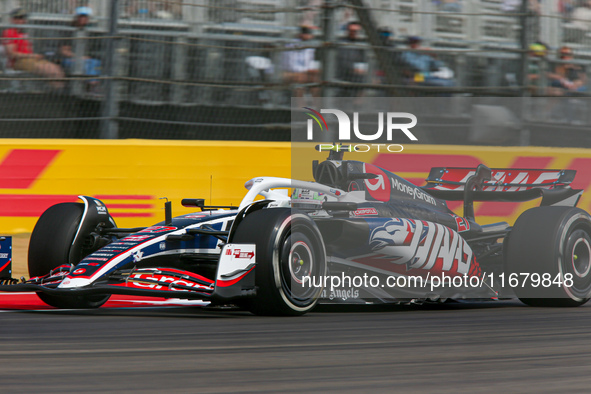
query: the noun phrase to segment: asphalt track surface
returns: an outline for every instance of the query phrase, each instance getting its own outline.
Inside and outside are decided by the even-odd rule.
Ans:
[[[157,392],[161,393],[248,392],[419,392],[434,393],[483,392],[589,392],[591,385],[591,305],[566,309],[524,307],[517,301],[413,307],[363,308],[324,307],[303,317],[257,317],[241,311],[209,310],[193,307],[143,307],[103,308],[96,310],[13,310],[0,313],[0,392]]]

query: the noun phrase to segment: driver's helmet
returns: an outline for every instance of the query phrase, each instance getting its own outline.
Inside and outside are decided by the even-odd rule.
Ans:
[[[324,193],[313,191],[308,189],[294,188],[291,197],[291,202],[292,208],[296,208],[308,210],[320,210],[322,207],[322,202],[327,201],[327,197]]]

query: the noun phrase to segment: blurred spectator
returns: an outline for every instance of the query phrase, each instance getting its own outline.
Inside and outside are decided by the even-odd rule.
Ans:
[[[259,55],[249,56],[245,58],[245,60],[247,67],[247,74],[251,82],[258,84],[266,84],[271,82],[275,68],[271,60],[271,54],[270,52],[273,48],[271,44],[265,44],[263,50]],[[255,95],[256,95],[258,103],[264,105],[268,105],[272,103],[273,99],[273,92],[268,90],[258,90]]]
[[[60,47],[59,52],[62,66],[68,75],[100,76],[101,61],[87,56],[86,40],[74,41],[87,36],[81,32],[88,26],[93,12],[90,7],[78,7],[72,23],[73,27],[77,29],[70,37],[64,39]],[[94,92],[97,89],[99,80],[91,80],[87,82],[87,90]],[[79,54],[74,49],[75,45],[82,49]],[[81,62],[80,66],[76,67],[77,62]]]
[[[307,26],[301,26],[299,35],[297,39],[287,45],[288,50],[282,53],[282,67],[284,80],[289,84],[294,84],[294,97],[303,97],[305,88],[300,84],[311,84],[319,82],[319,76],[318,63],[315,59],[315,48],[305,47],[310,44],[309,42],[313,37],[311,28]],[[311,95],[314,97],[319,97],[319,88],[316,86],[308,89]]]
[[[552,90],[549,94],[556,95],[571,95],[575,92],[583,92],[587,90],[587,78],[585,73],[581,66],[568,62],[573,60],[573,52],[571,48],[567,46],[563,46],[558,50],[558,55],[561,62],[555,66],[553,72],[549,73],[548,77]]]
[[[391,68],[396,68],[399,72],[400,64],[400,58],[399,53],[395,50],[396,46],[394,42],[394,35],[390,28],[385,27],[381,27],[377,29],[377,30],[381,43],[381,45],[387,49],[386,55],[387,61],[387,65]],[[381,70],[376,70],[376,82],[381,84],[385,83],[385,71],[380,69]]]
[[[575,8],[576,2],[575,0],[559,0],[558,3],[558,9],[560,13],[566,20],[570,20],[572,16],[572,14]]]
[[[548,46],[542,42],[538,41],[529,45],[528,77],[527,78],[530,91],[534,94],[540,95],[545,94],[546,89],[546,81],[545,81],[547,74],[545,71],[547,66],[547,61],[546,57],[548,53]]]
[[[583,30],[591,30],[591,0],[584,0],[579,6],[575,8],[572,14],[572,24],[576,27]]]
[[[153,11],[154,18],[171,20],[174,19],[182,19],[182,6],[183,2],[175,1],[162,1],[158,2],[154,2],[155,7]]]
[[[11,11],[11,20],[13,25],[17,25],[18,27],[6,29],[2,34],[2,42],[5,48],[8,59],[8,67],[19,71],[23,71],[38,75],[43,77],[59,79],[65,77],[62,69],[56,64],[44,59],[43,55],[34,53],[32,45],[27,35],[20,26],[26,24],[27,14],[24,9],[20,8]],[[50,82],[50,85],[57,89],[63,88],[65,82],[56,80]]]
[[[366,82],[366,78],[368,69],[368,64],[366,58],[366,49],[354,45],[360,43],[359,36],[362,27],[359,22],[354,21],[347,23],[347,35],[340,43],[344,45],[339,46],[337,54],[337,77],[339,80],[358,84]],[[342,97],[361,96],[364,88],[355,87],[342,88],[339,95]]]
[[[422,86],[445,87],[452,87],[456,85],[453,71],[446,66],[442,61],[436,59],[433,54],[429,53],[430,49],[421,47],[422,39],[416,36],[412,36],[407,39],[407,43],[411,51],[406,51],[402,53],[401,60],[406,69],[404,72],[408,84],[412,84]]]

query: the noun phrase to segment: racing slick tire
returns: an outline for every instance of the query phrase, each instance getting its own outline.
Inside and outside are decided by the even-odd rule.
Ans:
[[[527,305],[546,307],[570,307],[582,305],[588,301],[591,295],[591,216],[581,209],[573,207],[545,206],[527,210],[517,220],[509,236],[505,257],[505,272],[514,279],[514,286],[508,282],[518,298]]]
[[[28,253],[28,268],[30,277],[42,276],[47,274],[54,268],[68,263],[71,248],[84,211],[84,205],[79,203],[60,203],[49,208],[41,215],[34,228],[31,236]],[[57,308],[64,309],[98,308],[109,299],[110,295],[74,296],[60,296],[37,292],[38,297],[44,302]],[[84,256],[75,256],[76,262],[80,261]]]
[[[240,223],[233,236],[232,243],[248,243],[256,245],[256,253],[255,284],[257,288],[256,296],[240,304],[256,315],[303,315],[314,308],[323,290],[323,286],[315,286],[303,281],[304,276],[324,278],[326,274],[326,254],[324,244],[319,229],[310,217],[289,208],[273,208],[259,210],[248,214]]]

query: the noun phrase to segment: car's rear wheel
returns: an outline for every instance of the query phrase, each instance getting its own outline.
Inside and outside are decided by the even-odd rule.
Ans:
[[[587,302],[591,296],[591,216],[580,208],[551,206],[534,208],[525,212],[518,218],[506,244],[506,273],[513,278],[513,285],[508,281],[518,298],[523,302],[532,306],[578,306]]]
[[[315,223],[306,215],[283,208],[273,208],[256,211],[248,215],[241,221],[232,238],[231,243],[254,243],[256,247],[256,258],[255,281],[257,288],[257,296],[241,304],[257,315],[301,315],[313,309],[323,290],[318,279],[326,276],[326,255],[322,237]],[[317,279],[314,283],[311,278]]]
[[[44,276],[57,267],[71,262],[70,253],[74,239],[84,212],[84,205],[77,203],[61,203],[48,208],[41,216],[35,226],[31,236],[28,254],[28,268],[30,277]],[[75,296],[60,296],[37,292],[39,299],[52,306],[63,309],[84,308],[98,308],[109,299],[109,295]],[[74,264],[80,261],[85,256],[73,256]]]

